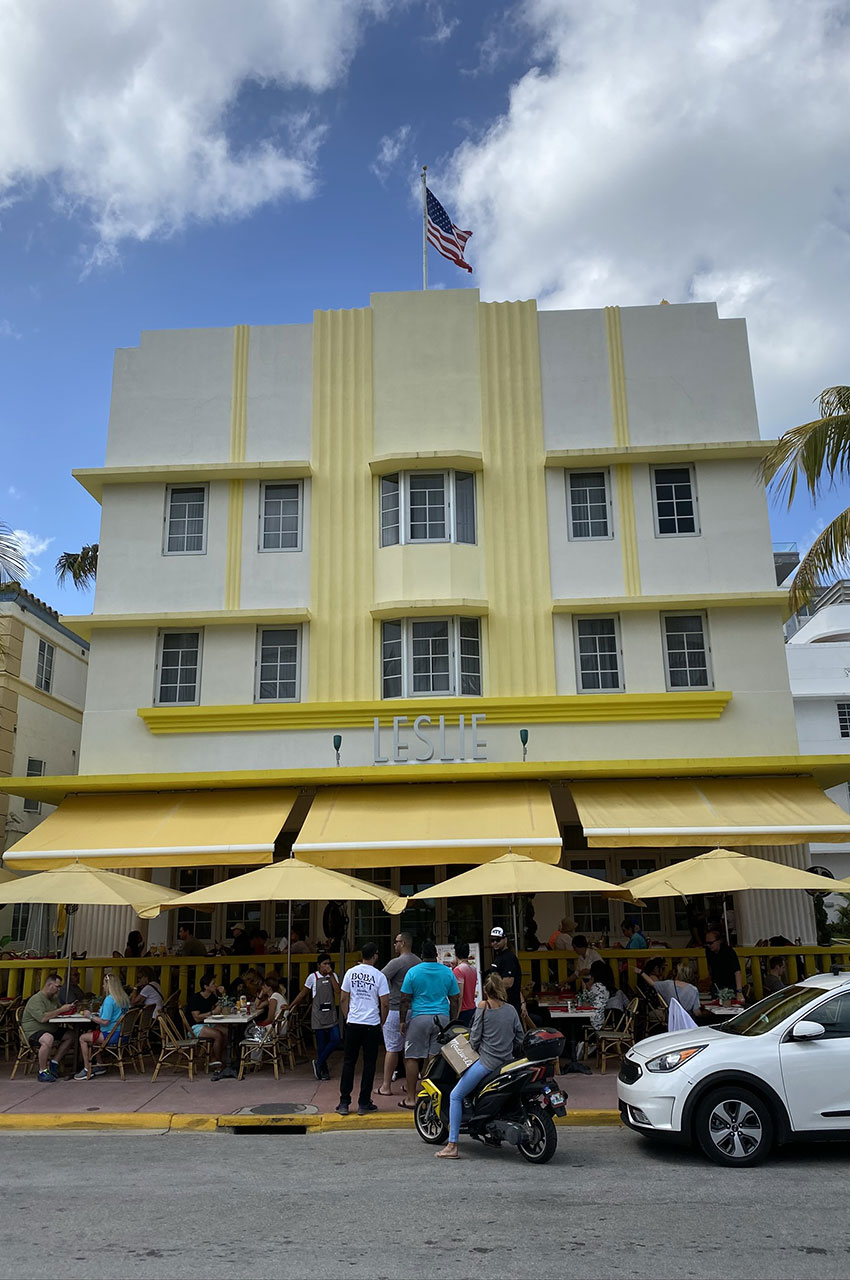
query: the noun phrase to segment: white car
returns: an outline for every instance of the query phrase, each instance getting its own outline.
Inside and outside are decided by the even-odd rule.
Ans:
[[[769,1153],[774,1144],[803,1139],[850,1138],[850,973],[814,976],[767,997],[721,1024],[645,1038],[627,1051],[617,1080],[621,1118],[635,1132],[699,1145],[705,1154],[718,1164],[739,1167],[755,1164]]]

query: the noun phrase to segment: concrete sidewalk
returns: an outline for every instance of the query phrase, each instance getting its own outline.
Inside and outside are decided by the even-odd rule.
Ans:
[[[403,1095],[401,1083],[396,1081],[391,1098],[372,1094],[379,1111],[364,1117],[356,1116],[357,1076],[351,1116],[343,1118],[334,1111],[339,1099],[339,1063],[332,1063],[333,1079],[318,1083],[306,1063],[282,1074],[278,1082],[269,1068],[250,1074],[243,1081],[229,1080],[214,1081],[203,1074],[190,1083],[185,1073],[162,1072],[154,1085],[150,1072],[136,1076],[131,1070],[123,1083],[114,1068],[105,1076],[82,1082],[66,1079],[40,1085],[34,1074],[9,1080],[10,1066],[0,1063],[0,1129],[39,1128],[177,1128],[210,1129],[248,1126],[313,1128],[408,1128],[413,1124],[410,1112],[398,1107]],[[567,1123],[618,1123],[615,1071],[603,1076],[596,1071],[590,1076],[571,1074],[559,1078],[569,1095]]]

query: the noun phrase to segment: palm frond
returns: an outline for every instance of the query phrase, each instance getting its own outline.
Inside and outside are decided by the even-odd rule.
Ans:
[[[97,573],[99,544],[90,544],[82,547],[80,551],[63,553],[56,562],[55,569],[59,585],[64,585],[66,579],[70,578],[73,585],[78,589],[82,590],[94,585]]]
[[[29,575],[30,567],[20,542],[8,525],[0,520],[0,582],[7,580],[19,581]]]
[[[850,507],[836,517],[820,534],[801,561],[796,572],[789,591],[789,603],[794,613],[811,602],[814,592],[828,580],[836,578],[842,570],[850,566]]]
[[[787,497],[789,507],[795,497],[798,481],[802,481],[814,499],[835,481],[850,477],[850,387],[840,386],[826,389],[820,396],[819,405],[823,417],[793,428],[784,434],[761,462],[761,476],[766,485],[779,495]]]

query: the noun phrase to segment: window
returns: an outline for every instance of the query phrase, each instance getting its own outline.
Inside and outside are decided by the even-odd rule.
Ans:
[[[260,511],[260,528],[259,547],[261,551],[301,550],[301,498],[302,488],[299,481],[286,483],[268,484],[262,485]]]
[[[668,686],[671,690],[683,688],[708,688],[711,684],[704,615],[692,615],[664,615],[663,620],[665,658]]]
[[[656,536],[670,536],[700,533],[697,521],[693,474],[690,467],[673,468],[653,468],[656,529]]]
[[[481,695],[481,645],[479,620],[472,618],[449,618],[449,619],[389,621],[382,623],[382,697],[387,698],[433,694],[476,696]]]
[[[29,777],[42,777],[45,773],[45,761],[35,758],[28,758],[26,776]],[[31,798],[25,798],[23,802],[23,808],[24,812],[39,814],[41,811],[41,802]]]
[[[441,542],[476,543],[475,478],[472,473],[449,471],[403,473],[381,477],[381,546],[412,542]]]
[[[198,702],[201,647],[201,632],[165,632],[160,635],[160,649],[158,694],[157,701],[161,704],[190,704]]]
[[[10,941],[17,943],[22,943],[26,941],[26,936],[31,910],[31,904],[14,904],[10,928]]]
[[[213,938],[213,915],[208,911],[197,911],[191,908],[178,908],[175,929],[175,937],[180,927],[188,927],[192,929],[196,938],[205,943],[211,942]],[[215,881],[215,869],[206,867],[181,870],[178,875],[177,887],[183,894],[211,886]]]
[[[206,486],[194,487],[175,487],[167,489],[166,514],[166,529],[164,550],[166,554],[196,554],[205,552],[206,518]]]
[[[581,691],[622,690],[619,638],[616,618],[611,617],[577,619],[575,625],[579,687]]]
[[[850,738],[850,703],[840,701],[837,705],[839,732],[841,738]]]
[[[611,537],[611,522],[609,516],[609,501],[607,491],[607,474],[604,470],[596,471],[575,471],[567,473],[567,497],[569,537],[573,539],[586,539],[607,538]]]
[[[607,901],[598,894],[575,894],[571,895],[571,914],[576,923],[576,932],[590,937],[609,934],[609,913]],[[609,880],[605,859],[570,859],[570,869],[578,873],[602,880]]]
[[[277,629],[264,629],[259,632],[255,701],[269,701],[298,700],[300,691],[299,665],[300,651],[300,627]]]
[[[52,687],[55,650],[53,645],[40,638],[38,646],[38,652],[36,678],[36,687],[46,692],[50,692]]]
[[[658,935],[662,929],[660,899],[647,899],[643,907],[629,904],[626,910],[627,915],[638,920],[641,931],[650,942],[652,935]],[[623,858],[620,862],[620,881],[627,881],[656,870],[657,866],[656,858],[651,857]]]

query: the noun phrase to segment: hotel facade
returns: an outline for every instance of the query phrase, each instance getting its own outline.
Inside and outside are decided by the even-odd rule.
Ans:
[[[473,289],[373,295],[367,308],[314,314],[313,323],[144,333],[139,347],[117,352],[105,466],[74,473],[103,507],[95,611],[64,623],[92,643],[78,777],[40,778],[20,790],[61,807],[38,831],[20,841],[9,866],[48,866],[70,854],[188,889],[291,851],[411,893],[510,847],[615,882],[721,844],[806,867],[808,840],[850,841],[850,819],[822,793],[847,778],[845,756],[800,754],[782,638],[784,594],[775,585],[766,503],[757,468],[767,444],[759,438],[745,326],[707,304],[544,312],[531,302],[482,303]],[[814,943],[812,903],[801,893],[750,893],[735,901],[737,934],[743,944],[777,933]],[[481,938],[492,922],[509,918],[504,901],[412,903],[403,920],[419,936]],[[624,905],[595,897],[536,896],[532,911],[542,941],[565,912],[590,934],[617,937]],[[684,904],[664,899],[641,908],[646,935],[682,943],[688,938]],[[390,920],[354,913],[351,940],[389,935]],[[215,941],[240,914],[197,917],[198,932]],[[283,932],[281,909],[258,905],[252,917],[272,934]],[[115,944],[115,919],[101,912],[89,946]],[[321,905],[297,909],[309,939],[323,936]],[[164,941],[175,920],[164,915],[148,935]]]

